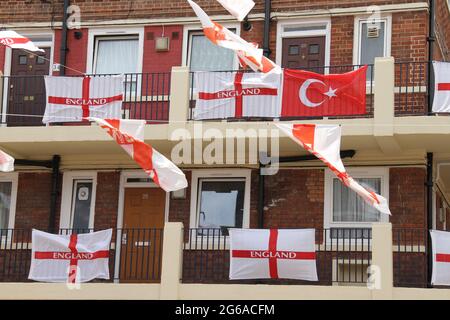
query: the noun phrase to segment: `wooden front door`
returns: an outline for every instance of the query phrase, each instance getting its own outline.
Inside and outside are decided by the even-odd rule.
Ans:
[[[125,188],[124,207],[124,217],[121,243],[120,282],[159,282],[161,273],[161,264],[162,242],[163,230],[165,218],[166,193],[161,188]]]
[[[43,48],[46,53],[28,53],[22,50],[16,49],[12,49],[11,67],[11,77],[5,79],[8,83],[8,111],[7,122],[9,126],[35,126],[42,125],[42,117],[45,111],[45,101],[46,97],[44,76],[49,74],[50,62],[50,48]],[[34,115],[38,117],[29,117],[13,116],[13,114],[26,115]]]
[[[291,38],[283,38],[282,51],[282,68],[303,69],[307,69],[314,72],[323,73],[323,67],[325,63],[325,36],[313,37]]]

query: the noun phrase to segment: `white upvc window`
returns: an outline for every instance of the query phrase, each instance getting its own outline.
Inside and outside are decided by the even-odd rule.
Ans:
[[[191,71],[230,71],[238,68],[238,61],[234,52],[233,51],[216,45],[206,38],[201,28],[197,26],[189,26],[184,28],[183,53],[184,65],[189,66]],[[238,34],[240,33],[240,24],[224,24],[229,30]]]
[[[251,170],[245,169],[218,169],[216,170],[194,170],[192,174],[191,193],[190,228],[206,229],[249,228],[250,206]]]
[[[380,213],[374,208],[366,203],[363,199],[352,190],[344,185],[335,175],[331,170],[326,169],[325,176],[324,215],[324,228],[331,229],[330,237],[334,238],[348,237],[348,231],[345,231],[346,228],[371,228],[372,222],[388,222],[388,216]],[[370,189],[388,199],[389,195],[389,168],[372,167],[365,168],[349,169],[347,173],[363,186]],[[369,235],[355,235],[366,237]]]
[[[78,171],[80,172],[65,172],[63,179],[62,199],[60,221],[60,229],[74,229],[78,231],[86,230],[94,228],[95,204],[97,179],[97,172]]]
[[[391,15],[373,19],[358,17],[355,18],[354,29],[355,29],[354,36],[354,47],[353,60],[355,65],[359,65],[374,64],[375,58],[378,57],[387,57],[391,55],[391,41],[392,19]],[[370,81],[373,75],[371,70],[369,68],[367,76],[367,80]]]
[[[13,229],[14,227],[16,206],[18,185],[18,172],[1,174],[0,175],[0,236],[10,234],[4,229]]]

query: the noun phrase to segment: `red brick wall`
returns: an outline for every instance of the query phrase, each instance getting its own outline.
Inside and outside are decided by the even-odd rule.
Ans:
[[[390,219],[394,227],[415,228],[419,228],[426,227],[426,189],[425,185],[426,179],[426,168],[390,168],[389,204],[392,215]]]
[[[391,52],[397,61],[426,61],[427,59],[428,14],[425,12],[404,12],[400,13],[396,13],[392,15],[392,39]]]
[[[162,35],[163,29],[161,26],[145,26],[144,51],[143,72],[170,72],[172,66],[181,66],[182,62],[183,26],[179,25],[174,26],[165,26],[164,29],[164,35],[169,37],[169,51],[165,52],[156,52],[155,46],[156,38]],[[148,40],[147,35],[149,35],[153,32],[154,40]],[[176,32],[178,35],[178,39],[174,38]]]
[[[353,65],[353,50],[354,28],[354,16],[343,16],[341,17],[333,17],[331,21],[331,42],[330,65]]]
[[[111,228],[115,228],[117,225],[118,201],[119,197],[120,181],[120,174],[119,170],[114,172],[98,172],[97,177],[96,204],[95,202],[95,216],[94,223],[95,229],[99,230]]]
[[[15,228],[20,229],[29,229],[33,228],[47,230],[49,225],[51,197],[52,179],[52,174],[48,172],[20,172],[19,174],[17,200],[15,220]],[[57,213],[57,222],[56,226],[59,226],[59,218],[60,206],[58,200]],[[61,192],[61,183],[59,183],[60,188],[59,193]]]
[[[435,0],[436,10],[436,14],[435,29],[438,40],[435,43],[434,59],[439,60],[450,61],[450,13],[448,5],[446,3],[447,0]]]
[[[78,30],[69,30],[67,34],[67,45],[68,49],[66,57],[66,65],[71,68],[75,70],[66,69],[66,75],[80,75],[76,70],[82,72],[86,72],[87,58],[88,34],[88,29],[83,28]],[[55,30],[54,55],[54,63],[60,63],[61,30]],[[76,39],[74,35],[75,31],[78,31],[82,33],[82,39]],[[59,72],[58,72],[53,73],[58,76]]]

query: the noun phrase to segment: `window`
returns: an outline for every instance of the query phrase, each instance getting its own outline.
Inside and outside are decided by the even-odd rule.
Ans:
[[[221,234],[226,234],[227,228],[249,228],[250,170],[235,170],[225,169],[223,170],[202,170],[194,171],[192,177],[191,214],[191,228],[200,228],[221,229]]]
[[[18,176],[17,172],[10,174],[0,175],[0,235],[4,234],[8,234],[5,229],[13,229],[14,227],[15,212],[17,192]]]
[[[390,55],[391,23],[391,17],[387,17],[382,19],[371,21],[360,19],[355,23],[356,33],[355,31],[356,42],[355,49],[356,56],[354,60],[357,65],[373,64],[376,57],[385,57]],[[367,80],[370,81],[372,76],[371,70],[369,68],[367,75]]]
[[[96,188],[96,172],[68,172],[64,174],[63,183],[63,192],[61,210],[60,229],[75,229],[79,231],[91,229],[94,227],[95,198]]]
[[[139,79],[136,73],[139,72],[138,67],[139,45],[139,36],[106,37],[100,36],[95,38],[94,71],[95,74],[127,74],[125,80],[125,91],[127,92],[134,93]]]
[[[138,72],[139,39],[137,34],[136,36],[123,36],[107,37],[99,36],[95,38],[94,70],[94,73],[99,74],[111,74],[134,73]]]
[[[381,214],[375,209],[369,205],[358,195],[352,190],[344,185],[331,171],[327,169],[325,179],[325,204],[324,208],[325,212],[324,223],[324,228],[331,228],[331,238],[338,238],[353,236],[366,238],[369,236],[368,232],[353,230],[345,230],[345,228],[370,228],[372,222],[387,222],[388,216]],[[350,175],[359,183],[363,186],[383,196],[388,199],[388,187],[389,180],[388,175],[388,168],[367,168],[348,170]]]
[[[202,31],[189,31],[188,56],[188,64],[192,72],[193,71],[228,71],[236,69],[235,59],[235,55],[233,51],[216,45],[205,37]],[[236,29],[229,29],[233,32],[236,32]]]

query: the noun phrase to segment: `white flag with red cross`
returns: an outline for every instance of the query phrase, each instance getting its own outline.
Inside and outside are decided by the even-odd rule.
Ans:
[[[210,41],[219,46],[230,49],[236,52],[241,63],[246,66],[250,66],[255,71],[260,71],[264,73],[272,72],[281,73],[281,68],[267,58],[263,56],[263,50],[258,48],[253,44],[246,41],[239,36],[229,30],[221,25],[212,21],[206,13],[195,2],[188,0],[189,3],[200,20],[205,35]]]
[[[15,159],[6,153],[0,150],[0,172],[10,172],[14,171],[14,163]]]
[[[32,230],[32,257],[30,270],[28,278],[32,280],[44,282],[59,282],[74,283],[87,282],[96,278],[105,279],[109,279],[109,251],[112,234],[112,229],[102,231],[84,234],[58,235],[48,233],[37,230]]]
[[[148,175],[155,183],[167,192],[180,190],[186,188],[188,184],[184,173],[172,162],[149,145],[144,142],[144,134],[145,120],[129,120],[91,118],[86,119],[98,123],[102,128],[107,130],[108,134],[119,144]]]
[[[44,50],[39,48],[29,39],[28,38],[21,35],[14,31],[10,30],[5,30],[7,31],[0,31],[0,44],[7,46],[14,49],[21,49],[36,52],[45,52]]]
[[[218,1],[228,12],[234,16],[237,20],[242,21],[248,14],[255,5],[254,1],[252,0],[218,0]]]
[[[254,117],[266,117],[275,118],[280,116],[281,112],[281,74],[272,73],[270,74],[234,72],[218,72],[214,73],[204,72],[197,72],[195,75],[195,87],[198,92],[198,97],[194,111],[194,119],[214,119],[231,118]]]
[[[450,62],[440,62],[434,61],[433,63],[435,83],[435,88],[433,104],[432,111],[438,113],[450,113]]]
[[[92,117],[107,119],[121,118],[122,112],[122,104],[124,96],[124,75],[117,76],[87,77],[62,77],[46,76],[45,81],[47,100],[43,123],[60,122],[81,122],[83,118]]]
[[[440,231],[434,230],[430,230],[430,232],[432,243],[433,265],[432,277],[431,282],[434,285],[450,285],[450,232]]]
[[[247,279],[292,279],[312,281],[318,281],[316,265],[315,238],[315,229],[291,229],[281,230],[273,229],[269,230],[259,229],[230,229],[230,274],[229,276],[231,280]]]
[[[389,209],[387,200],[380,195],[376,194],[373,190],[367,189],[362,186],[351,177],[347,173],[340,156],[341,127],[337,125],[292,124],[276,124],[276,126],[292,139],[327,165],[330,170],[337,176],[342,183],[354,191],[365,200],[368,204],[372,206],[382,213],[390,215],[391,213]]]

